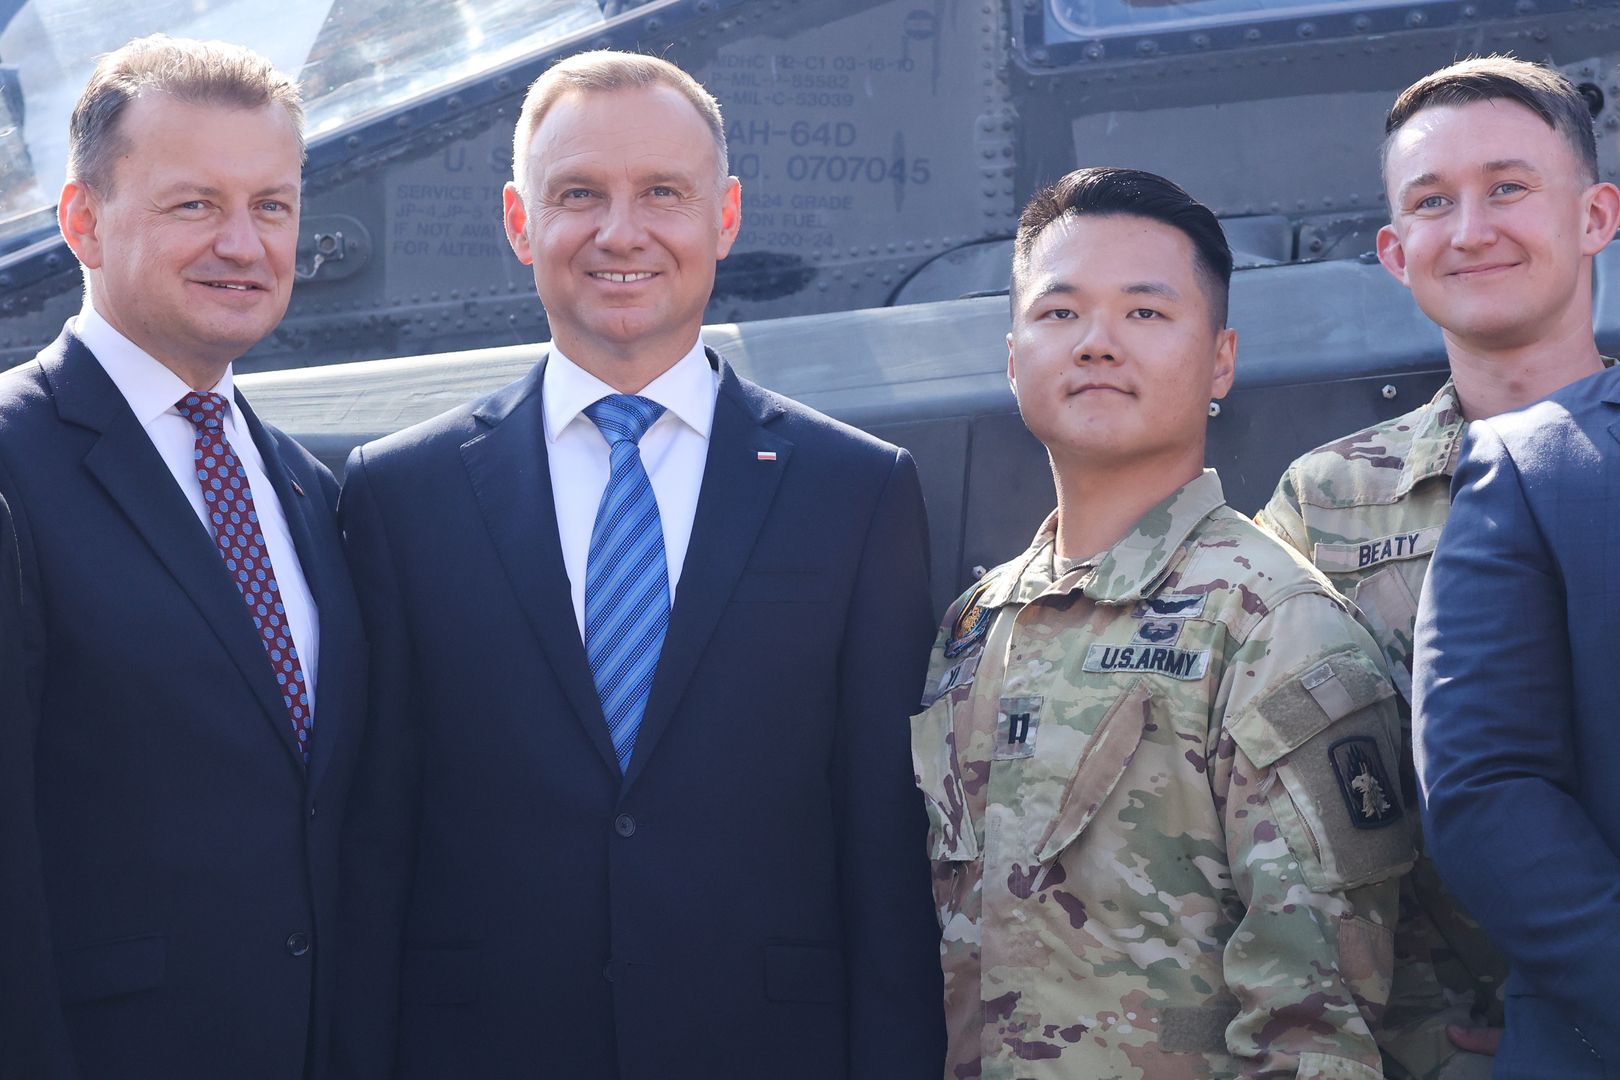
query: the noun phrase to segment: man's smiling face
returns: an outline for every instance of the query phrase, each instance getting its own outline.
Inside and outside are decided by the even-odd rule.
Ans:
[[[1586,260],[1608,241],[1588,228],[1594,184],[1568,139],[1529,109],[1509,100],[1489,100],[1422,109],[1394,134],[1388,147],[1384,172],[1393,221],[1379,233],[1379,256],[1388,270],[1410,288],[1421,309],[1455,339],[1479,351],[1513,349],[1555,336],[1565,321],[1587,317],[1577,299]]]
[[[161,93],[149,93],[127,105],[116,130],[122,152],[115,159],[106,192],[70,184],[63,199],[64,230],[89,275],[93,303],[110,324],[159,361],[178,370],[220,369],[271,333],[286,311],[294,278],[302,150],[291,118],[277,105],[248,109],[184,102]]]
[[[533,266],[536,286],[557,344],[566,355],[590,367],[617,359],[645,359],[650,353],[676,359],[696,341],[714,281],[716,263],[728,253],[741,223],[738,182],[720,174],[713,134],[692,104],[670,87],[656,86],[593,92],[567,92],[551,106],[534,131],[527,150],[526,192],[507,191],[506,232],[519,259]]]

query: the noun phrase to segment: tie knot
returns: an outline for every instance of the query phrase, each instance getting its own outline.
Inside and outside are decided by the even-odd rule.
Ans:
[[[611,445],[626,441],[636,445],[647,430],[664,411],[664,406],[641,396],[618,394],[602,398],[586,407],[584,411]]]
[[[212,392],[191,392],[175,404],[178,412],[200,430],[217,431],[221,429],[223,417],[229,405],[228,400],[220,394]]]

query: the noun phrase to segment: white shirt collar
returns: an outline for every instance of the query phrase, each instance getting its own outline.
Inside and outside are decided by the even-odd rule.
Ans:
[[[710,366],[700,337],[680,360],[640,391],[638,395],[658,403],[702,438],[708,439],[712,425],[719,374]],[[550,347],[542,388],[547,443],[554,443],[568,425],[583,415],[584,408],[618,391],[574,363],[554,343]]]
[[[77,317],[74,333],[96,358],[127,402],[143,428],[163,414],[176,412],[175,405],[192,390],[178,375],[129,340],[102,317],[87,300]],[[232,372],[230,366],[212,390],[234,404]]]

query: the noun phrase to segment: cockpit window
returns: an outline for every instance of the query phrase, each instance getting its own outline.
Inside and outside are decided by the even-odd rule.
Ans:
[[[55,199],[65,173],[68,117],[98,57],[137,36],[159,31],[175,36],[227,40],[253,46],[284,71],[298,71],[306,103],[309,139],[461,80],[504,65],[604,22],[601,0],[272,0],[0,0],[0,251],[52,225]]]

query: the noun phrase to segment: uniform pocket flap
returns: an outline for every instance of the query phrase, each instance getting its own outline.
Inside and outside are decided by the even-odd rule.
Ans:
[[[1282,681],[1228,726],[1232,738],[1258,768],[1268,767],[1344,717],[1392,696],[1394,692],[1382,669],[1371,657],[1350,646],[1313,661]]]
[[[1152,692],[1145,678],[1138,678],[1121,698],[1116,701],[1088,740],[1080,756],[1056,814],[1037,847],[1037,859],[1041,864],[1050,861],[1076,840],[1094,818],[1123,775],[1134,756],[1151,715]]]
[[[166,940],[160,934],[82,946],[58,952],[55,957],[61,1002],[67,1005],[127,995],[160,987],[165,982]]]
[[[477,999],[480,980],[481,950],[475,947],[406,947],[402,958],[401,997],[406,1004],[439,1005],[467,1004]]]
[[[774,944],[765,946],[765,986],[767,998],[774,1001],[838,1003],[844,999],[844,965],[841,950],[831,945],[805,944]]]

